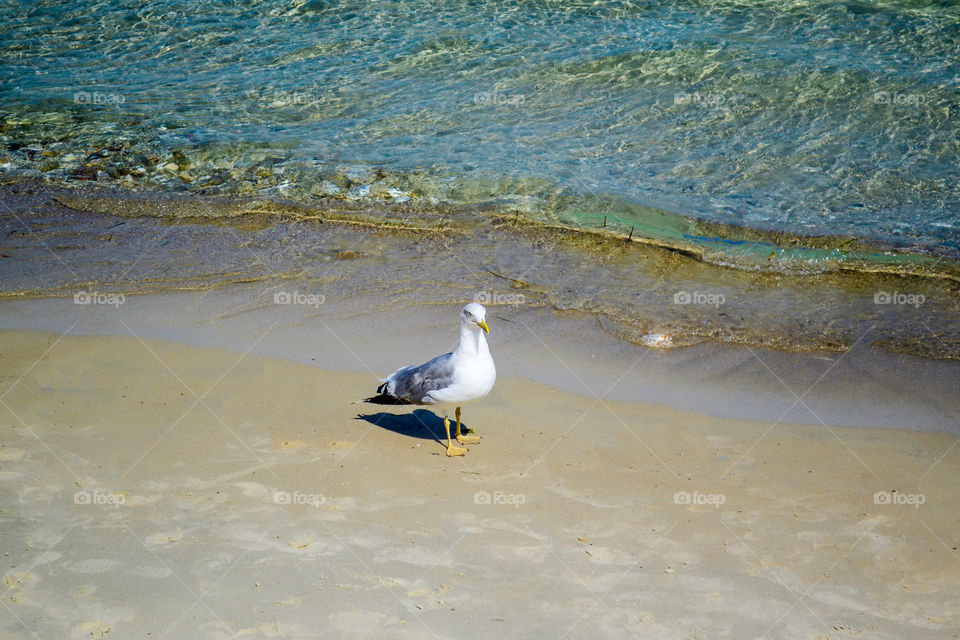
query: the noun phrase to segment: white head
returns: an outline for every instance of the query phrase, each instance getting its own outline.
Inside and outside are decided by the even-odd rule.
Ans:
[[[461,312],[460,317],[461,325],[477,330],[482,330],[486,333],[490,331],[485,321],[485,315],[486,311],[485,307],[477,303],[470,303],[465,306]]]

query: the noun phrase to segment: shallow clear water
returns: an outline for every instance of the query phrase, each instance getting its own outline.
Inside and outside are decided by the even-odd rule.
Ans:
[[[362,201],[480,204],[575,226],[681,237],[712,250],[717,263],[751,251],[766,260],[768,245],[746,247],[687,230],[666,217],[650,217],[641,205],[680,216],[795,234],[855,236],[902,249],[953,257],[960,255],[960,63],[960,11],[950,2],[691,1],[645,2],[541,2],[313,1],[307,2],[97,2],[80,5],[4,3],[0,11],[0,164],[8,176],[71,182],[94,180],[128,186],[261,195],[304,200],[335,198]],[[787,256],[816,263],[822,254]]]

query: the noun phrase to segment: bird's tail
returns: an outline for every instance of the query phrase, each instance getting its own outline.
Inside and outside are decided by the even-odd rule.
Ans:
[[[352,404],[366,403],[384,405],[399,405],[412,404],[412,403],[392,395],[381,393],[380,395],[374,396],[360,400],[354,401]]]
[[[382,384],[377,387],[377,395],[352,402],[351,404],[367,403],[385,405],[395,405],[410,404],[409,402],[393,395],[389,389],[390,383],[390,379],[383,379]]]

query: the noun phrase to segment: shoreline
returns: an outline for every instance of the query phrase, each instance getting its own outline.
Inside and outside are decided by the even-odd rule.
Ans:
[[[81,289],[129,295],[186,290],[201,291],[259,281],[265,290],[286,288],[322,292],[329,300],[355,297],[358,290],[374,296],[394,296],[398,290],[407,304],[444,304],[455,299],[578,313],[595,318],[601,330],[632,344],[644,344],[657,334],[669,334],[675,347],[689,347],[706,342],[796,352],[846,352],[864,340],[887,350],[934,359],[960,360],[960,340],[956,336],[958,285],[951,280],[840,272],[800,276],[788,276],[712,266],[674,251],[554,228],[534,227],[483,217],[467,221],[449,218],[442,209],[431,212],[440,228],[416,230],[350,223],[332,224],[316,220],[290,221],[276,211],[253,214],[222,200],[145,198],[151,215],[128,217],[79,211],[61,205],[52,191],[24,193],[7,190],[0,195],[6,209],[0,213],[8,228],[1,265],[5,276],[0,299],[75,294]],[[212,202],[237,216],[181,219]],[[385,222],[403,227],[403,219]],[[123,207],[123,199],[106,201]]]
[[[619,203],[626,213],[604,212],[601,206],[610,206],[611,196],[586,196],[581,204],[555,205],[550,215],[509,207],[509,200],[494,198],[470,204],[427,200],[349,199],[343,196],[298,200],[275,195],[215,193],[115,184],[104,185],[27,181],[0,181],[0,188],[11,190],[23,188],[49,192],[64,207],[96,214],[126,217],[151,217],[190,222],[240,219],[271,215],[290,220],[328,222],[387,230],[426,232],[461,231],[473,224],[478,213],[488,214],[493,225],[506,224],[535,231],[572,234],[605,242],[627,242],[678,253],[714,267],[800,276],[831,272],[858,274],[879,274],[960,281],[960,254],[945,252],[938,256],[936,245],[911,247],[907,240],[896,243],[876,237],[793,232],[764,227],[723,223],[625,201]],[[599,227],[579,226],[566,219],[572,211],[590,206],[593,201],[601,208],[586,217],[604,220]],[[721,247],[741,246],[744,250],[735,254],[724,254]]]

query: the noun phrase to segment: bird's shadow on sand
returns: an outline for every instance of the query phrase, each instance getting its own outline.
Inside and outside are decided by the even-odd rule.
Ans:
[[[408,414],[397,414],[382,412],[371,414],[358,414],[356,419],[366,421],[379,427],[407,437],[432,440],[446,447],[446,433],[443,423],[443,418],[428,410],[418,409]],[[469,432],[461,422],[461,430],[465,433]],[[453,423],[451,424],[451,436],[455,428]]]

